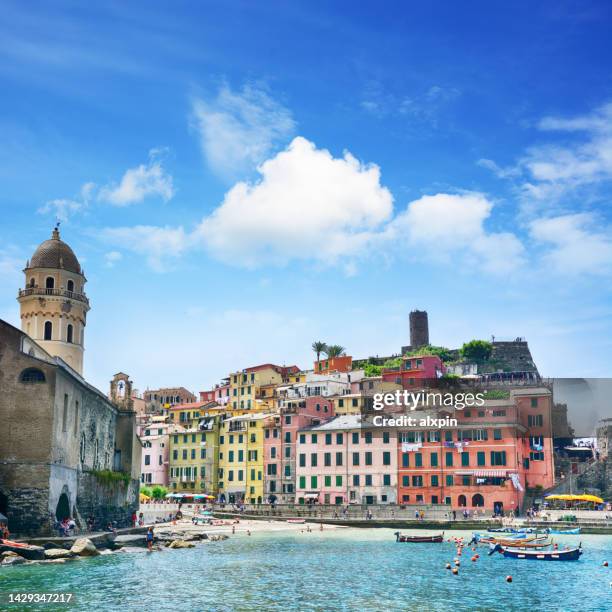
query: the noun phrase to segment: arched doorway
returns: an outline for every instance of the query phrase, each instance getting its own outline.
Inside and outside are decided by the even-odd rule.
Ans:
[[[458,505],[461,507],[466,507],[467,505],[467,501],[466,496],[462,494],[463,495],[459,495],[458,500]]]
[[[479,494],[475,494],[472,498],[472,507],[484,507],[484,499],[482,495],[478,493]]]
[[[66,518],[70,517],[70,505],[68,496],[65,492],[60,495],[56,509],[56,520],[61,521]]]

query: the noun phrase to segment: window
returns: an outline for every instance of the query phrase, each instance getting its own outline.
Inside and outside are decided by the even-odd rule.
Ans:
[[[360,478],[359,475],[353,475],[353,486],[359,486],[360,482]]]
[[[306,435],[304,434],[300,434],[299,438],[299,442],[302,444],[306,443]]]
[[[301,467],[305,467],[306,465],[306,454],[302,453],[299,456],[299,466]]]
[[[451,452],[446,452],[446,463],[445,463],[447,467],[452,467],[453,465],[453,453]]]
[[[423,464],[422,459],[422,453],[415,453],[415,467],[422,467]]]
[[[332,443],[332,435],[331,433],[327,433],[326,435],[325,433],[325,444],[327,445],[331,445]]]
[[[62,423],[62,432],[66,432],[67,431],[67,427],[68,407],[69,399],[68,394],[64,394],[63,410]]]
[[[357,398],[353,398],[352,401],[352,406],[354,407],[358,407],[358,400]]]
[[[423,485],[423,476],[421,475],[414,475],[416,476],[412,476],[412,486],[415,487],[422,487]]]
[[[331,476],[327,475],[325,476],[324,477],[324,486],[326,487],[330,487],[331,485]]]
[[[53,325],[51,321],[46,321],[44,325],[44,340],[52,340],[52,333]]]
[[[391,484],[391,475],[389,474],[384,474],[383,477],[383,485],[386,486],[390,486]]]
[[[365,440],[365,443],[370,444],[372,443],[372,432],[368,431],[369,432],[365,432],[364,436]]]
[[[67,343],[73,343],[73,327],[70,323],[67,327],[67,334],[66,339]]]
[[[291,456],[291,447],[289,446],[285,446],[284,451],[285,458],[290,458]]]
[[[75,402],[74,423],[74,432],[76,436],[76,434],[78,430],[79,422],[79,402],[77,399]]]
[[[496,417],[505,417],[506,415],[506,411],[504,410],[493,410],[493,416]]]
[[[344,407],[344,401],[343,399],[339,399],[338,404],[339,407]]]
[[[528,415],[528,426],[531,427],[542,427],[543,425],[543,415],[539,414],[537,415]]]
[[[47,277],[45,283],[46,290],[47,289],[53,289],[54,287],[54,278],[52,277]]]
[[[365,475],[365,486],[372,486],[372,475]]]
[[[205,459],[206,457],[206,449],[202,448],[204,449],[201,449],[201,454],[200,458],[202,459]]]
[[[299,487],[303,489],[306,487],[306,477],[304,476],[300,476],[299,479]]]
[[[485,453],[484,451],[480,451],[478,452],[477,453],[477,466],[485,466],[486,464]]]
[[[439,480],[438,475],[432,475],[431,478],[431,486],[437,487],[438,485],[439,487]]]
[[[327,467],[331,466],[331,453],[327,452],[325,453],[324,454],[324,466]]]
[[[187,458],[187,451],[188,450],[184,449],[183,448],[182,455],[183,460],[186,460]]]
[[[292,432],[288,431],[286,432],[285,433],[285,442],[287,443],[291,443],[291,433]]]
[[[403,475],[402,478],[402,486],[407,487],[409,486],[409,476],[407,475]]]
[[[310,483],[311,488],[316,489],[318,485],[318,481],[317,476],[311,476]]]
[[[36,368],[27,368],[21,372],[20,377],[20,382],[25,383],[42,383],[46,382],[45,376],[43,372]]]
[[[311,453],[311,467],[316,467],[317,465],[317,453]]]
[[[491,466],[506,466],[506,451],[491,451]]]
[[[312,444],[316,444],[317,442],[317,434],[311,434],[311,442]]]
[[[383,465],[391,465],[391,453],[387,451],[383,452]]]
[[[469,453],[464,451],[464,452],[461,453],[461,466],[464,467],[469,467]]]
[[[382,439],[383,437],[383,443],[385,443],[385,444],[390,442],[390,434],[388,431],[384,431],[383,434]]]
[[[453,486],[454,482],[454,479],[452,475],[447,475],[446,478],[446,485],[449,486]]]
[[[430,463],[431,467],[437,467],[438,465],[438,453],[436,452],[432,452],[430,456]]]
[[[174,449],[176,450],[173,450],[173,460],[178,460],[178,450]]]
[[[290,415],[286,415],[285,418],[285,424],[290,425],[291,423],[291,417]]]
[[[493,439],[496,440],[501,440],[502,438],[502,430],[500,429],[494,429],[493,432]]]
[[[150,455],[145,455],[144,459],[146,460],[144,462],[146,466],[150,465]]]
[[[358,444],[359,442],[359,433],[357,432],[353,432],[352,435],[352,443],[354,444]]]
[[[409,453],[402,453],[402,467],[409,467]]]
[[[240,449],[238,452],[238,462],[243,462],[244,460],[244,450]]]
[[[365,452],[365,465],[372,465],[372,452],[368,452]]]
[[[196,457],[196,451],[195,449],[191,449],[191,458],[193,461]]]
[[[342,466],[343,464],[343,456],[342,452],[336,452],[336,465],[338,466]]]
[[[537,408],[538,406],[538,398],[531,398],[530,402],[532,408]]]
[[[343,444],[343,434],[341,433],[337,433],[336,436],[336,444],[340,445]]]
[[[343,477],[340,475],[336,475],[335,482],[336,486],[340,487],[341,485],[342,487]]]
[[[234,452],[235,451],[232,450],[228,451],[228,460],[229,462],[233,462],[234,460]]]
[[[352,465],[354,466],[358,466],[360,463],[360,458],[359,460],[360,455],[359,452],[353,452],[352,455]]]

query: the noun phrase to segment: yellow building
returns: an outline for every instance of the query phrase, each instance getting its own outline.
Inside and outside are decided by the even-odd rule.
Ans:
[[[219,453],[219,425],[221,421],[221,416],[207,413],[200,414],[199,410],[191,411],[192,418],[184,421],[177,427],[177,431],[169,435],[169,483],[170,491],[178,493],[204,494],[217,495],[218,485],[217,477],[219,465],[218,461]]]
[[[228,503],[262,503],[264,495],[264,423],[271,415],[264,413],[253,413],[235,416],[224,420],[221,426],[219,438],[219,458],[218,481],[220,499]]]
[[[230,384],[230,395],[228,407],[234,410],[250,410],[259,411],[267,409],[267,401],[262,404],[259,400],[267,400],[274,396],[274,387],[286,383],[299,382],[300,372],[298,366],[279,366],[272,364],[263,364],[230,374],[229,378]]]
[[[334,410],[336,415],[355,414],[359,414],[364,408],[367,401],[366,395],[358,394],[348,394],[344,395],[338,396],[330,398],[334,405]]]

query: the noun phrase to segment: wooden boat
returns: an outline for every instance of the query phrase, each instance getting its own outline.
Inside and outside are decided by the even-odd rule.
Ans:
[[[547,548],[552,546],[553,542],[546,540],[541,542],[530,542],[511,544],[501,544],[501,546],[505,546],[509,548],[523,549],[536,549]],[[495,546],[498,544],[491,544],[491,546]]]
[[[540,550],[526,550],[518,548],[506,547],[497,545],[489,554],[496,552],[501,552],[505,558],[541,560],[554,561],[567,561],[578,560],[582,553],[581,545],[577,548],[564,550],[550,550],[546,551]]]
[[[43,547],[31,545],[24,543],[2,539],[0,539],[0,553],[8,551],[14,552],[26,559],[31,560],[43,560],[45,557]]]
[[[531,536],[522,538],[518,537],[505,537],[483,536],[479,534],[474,534],[472,540],[467,544],[469,545],[476,543],[499,544],[503,546],[515,547],[522,546],[529,544],[540,544],[548,540],[548,536]]]
[[[293,519],[287,519],[286,522],[292,524],[303,524],[306,522],[305,519],[295,518]]]
[[[577,528],[565,530],[553,529],[549,528],[545,531],[549,534],[562,535],[576,535],[580,534],[581,529],[582,528],[578,527]]]
[[[436,535],[430,536],[412,536],[404,535],[399,532],[395,532],[396,538],[396,542],[409,543],[439,543],[443,542],[444,533]]]

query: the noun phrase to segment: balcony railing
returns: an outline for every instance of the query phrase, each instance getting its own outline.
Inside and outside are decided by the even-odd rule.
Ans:
[[[63,297],[89,304],[88,298],[83,294],[61,289],[54,289],[34,287],[30,287],[25,289],[19,290],[18,296],[19,298],[32,295],[49,296],[54,296]]]

